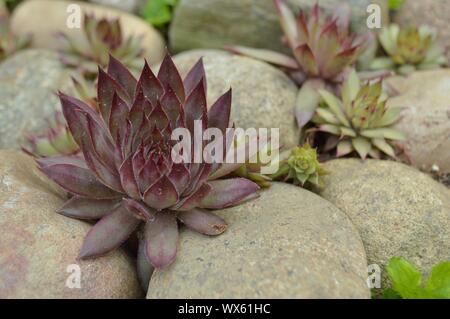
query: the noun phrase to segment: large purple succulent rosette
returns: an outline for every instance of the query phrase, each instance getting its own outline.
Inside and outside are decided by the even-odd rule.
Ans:
[[[98,92],[98,112],[78,99],[59,93],[63,113],[74,139],[82,151],[79,155],[51,157],[37,160],[42,171],[72,195],[59,212],[63,215],[78,219],[99,220],[88,233],[80,252],[80,258],[91,258],[106,254],[123,243],[137,230],[141,230],[138,264],[162,268],[167,266],[175,260],[178,243],[178,222],[193,230],[206,235],[218,235],[225,231],[227,224],[223,219],[215,215],[210,211],[236,205],[257,195],[258,186],[249,180],[241,178],[223,178],[240,164],[200,163],[173,162],[171,153],[176,141],[171,140],[171,134],[175,128],[185,128],[193,133],[195,120],[201,121],[203,130],[213,127],[222,131],[224,137],[230,125],[231,90],[220,97],[208,110],[206,95],[206,80],[202,60],[198,62],[183,80],[169,55],[167,54],[156,77],[146,62],[138,81],[118,60],[111,57],[107,71],[99,69]]]

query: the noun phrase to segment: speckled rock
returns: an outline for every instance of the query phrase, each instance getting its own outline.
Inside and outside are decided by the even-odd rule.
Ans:
[[[237,127],[246,128],[280,128],[280,142],[287,146],[293,146],[297,144],[297,130],[293,114],[293,110],[298,90],[295,84],[282,72],[266,63],[243,57],[233,55],[223,51],[213,50],[193,50],[174,56],[174,60],[181,73],[185,75],[198,60],[203,56],[208,84],[208,105],[210,106],[224,93],[231,87],[233,90],[232,115]]]
[[[176,10],[170,29],[170,42],[172,50],[176,52],[198,48],[222,48],[226,45],[236,44],[260,48],[265,48],[280,51],[287,51],[280,41],[282,33],[272,0],[181,0]],[[385,0],[370,1],[366,0],[347,0],[352,5],[353,13],[352,17],[353,27],[357,30],[366,29],[366,22],[367,16],[366,9],[369,4],[378,2],[383,4],[382,8],[386,9]],[[309,9],[316,2],[311,0],[288,0],[293,9],[304,8]],[[334,6],[339,0],[321,0],[319,4],[328,9]],[[384,20],[388,17],[387,10],[383,10]]]
[[[389,105],[403,107],[402,118],[397,125],[398,129],[406,133],[407,139],[403,144],[414,165],[421,169],[428,171],[436,164],[439,168],[441,173],[450,173],[450,101],[449,97],[450,87],[450,71],[446,69],[441,70],[425,71],[415,73],[406,78],[400,77],[396,77],[388,79],[388,83],[401,94],[397,97],[390,99]]]
[[[365,253],[357,231],[344,214],[328,202],[313,193],[291,185],[275,183],[272,188],[262,193],[260,198],[236,207],[217,212],[231,224],[227,231],[219,237],[209,238],[187,230],[182,230],[179,252],[175,263],[166,270],[154,272],[150,282],[147,298],[319,298],[369,298],[370,294],[366,283],[367,271]]]
[[[57,90],[69,91],[72,87],[69,73],[61,66],[56,53],[43,50],[32,49],[18,52],[0,65],[0,148],[19,148],[24,140],[24,134],[30,132],[36,132],[48,126],[46,119],[52,116],[55,110],[61,108],[56,94]]]
[[[343,159],[328,162],[324,167],[331,173],[325,177],[325,187],[321,195],[346,213],[359,231],[365,247],[369,264],[385,265],[390,258],[396,256],[405,258],[420,268],[423,272],[428,273],[436,263],[446,260],[450,260],[450,191],[427,175],[403,164],[387,161],[368,160],[364,163],[356,159]],[[383,272],[384,278],[387,273]]]
[[[32,45],[36,47],[50,49],[57,49],[60,44],[55,38],[55,33],[62,32],[72,37],[78,37],[81,41],[85,39],[81,28],[67,28],[66,21],[70,14],[66,12],[69,4],[75,4],[80,6],[82,13],[93,13],[99,17],[118,17],[121,22],[122,29],[124,36],[142,36],[142,46],[145,51],[144,54],[150,63],[157,63],[161,61],[164,55],[165,49],[164,41],[161,35],[151,26],[146,22],[138,17],[116,9],[83,2],[71,1],[43,0],[29,0],[21,3],[14,11],[12,16],[11,25],[12,31],[19,35],[28,34],[33,34],[33,40]]]
[[[59,188],[48,180],[37,170],[33,159],[19,152],[1,150],[0,155],[0,231],[1,235],[0,246],[0,298],[137,298],[142,295],[136,277],[134,264],[123,251],[118,250],[103,257],[90,261],[76,261],[83,239],[90,227],[88,224],[58,215],[55,211],[64,203],[63,194]],[[67,268],[71,265],[78,265],[81,272],[80,289],[74,287],[65,283],[77,284],[69,278],[74,268]]]
[[[450,2],[447,0],[407,0],[398,12],[394,17],[394,21],[404,26],[426,24],[432,26],[437,30],[439,35],[438,39],[444,47],[447,47],[450,42],[450,26],[448,22],[450,14]],[[450,58],[450,51],[448,55]]]

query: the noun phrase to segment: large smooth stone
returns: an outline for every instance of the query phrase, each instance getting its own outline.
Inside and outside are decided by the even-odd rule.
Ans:
[[[288,52],[281,42],[282,33],[272,0],[181,0],[175,11],[169,34],[171,48],[176,52],[198,48],[222,48],[227,45],[240,45]],[[372,1],[368,0],[346,0],[351,4],[353,12],[352,17],[353,28],[359,32],[367,29],[366,22],[368,15],[366,10],[370,3],[380,2],[385,22],[388,18],[385,0]],[[288,0],[295,13],[301,8],[310,9],[316,1],[308,0]],[[319,4],[329,11],[339,0],[321,0]]]
[[[365,253],[357,231],[344,214],[328,202],[313,193],[288,184],[274,183],[271,189],[262,192],[260,198],[235,207],[216,212],[228,221],[230,226],[225,233],[217,237],[208,237],[186,230],[181,231],[180,246],[176,261],[168,269],[155,271],[151,279],[147,298],[317,298],[369,298],[370,294],[366,282],[367,273]]]
[[[406,133],[407,139],[403,144],[414,165],[423,170],[429,171],[433,165],[438,165],[442,173],[450,172],[450,101],[449,97],[450,87],[450,71],[445,69],[440,70],[424,71],[415,73],[406,78],[402,77],[394,77],[386,81],[401,94],[398,96],[390,99],[389,105],[403,107],[402,117],[397,126],[398,129]]]
[[[438,32],[438,38],[443,47],[447,47],[450,42],[450,27],[448,22],[450,14],[450,2],[447,0],[406,0],[399,11],[394,17],[394,22],[395,22],[403,26],[420,25],[425,24],[434,27]],[[450,58],[450,53],[448,55]]]
[[[161,35],[149,24],[143,20],[129,13],[112,8],[100,6],[84,2],[70,1],[44,0],[32,0],[24,2],[17,7],[13,13],[11,23],[12,31],[19,35],[30,34],[33,36],[32,46],[49,49],[58,49],[60,44],[55,37],[55,33],[62,32],[72,37],[76,37],[82,41],[85,39],[82,29],[67,27],[67,20],[71,13],[67,13],[68,5],[75,4],[80,6],[82,13],[93,13],[98,17],[119,18],[121,22],[122,31],[125,37],[132,35],[142,37],[141,45],[144,50],[144,55],[151,64],[160,62],[165,54],[165,44]]]
[[[369,264],[377,264],[382,268],[392,256],[403,257],[419,267],[421,271],[428,273],[435,264],[443,261],[450,260],[450,191],[427,175],[411,167],[396,162],[388,161],[367,160],[363,162],[356,159],[342,159],[328,162],[325,166],[329,173],[325,178],[325,187],[321,195],[347,214],[360,233],[366,250]],[[383,270],[383,279],[387,273]]]
[[[34,49],[30,49],[15,54],[0,65],[0,148],[20,148],[24,141],[24,133],[37,133],[48,126],[48,120],[61,105],[55,93],[59,90],[70,92],[72,84],[69,73],[65,70],[59,61],[58,56],[55,52]]]
[[[136,298],[141,296],[141,291],[136,278],[134,262],[120,249],[100,258],[88,261],[78,261],[77,257],[85,235],[90,228],[89,224],[59,215],[55,211],[64,203],[62,191],[39,172],[33,159],[21,152],[1,150],[0,156],[0,298]],[[81,289],[68,287],[75,287],[66,282],[77,283],[72,280],[69,265],[79,265],[81,272]]]
[[[175,55],[174,60],[182,75],[186,74],[202,56],[206,72],[208,91],[208,105],[210,106],[224,93],[231,87],[233,91],[232,108],[232,117],[238,127],[245,128],[280,128],[280,143],[288,147],[297,145],[298,135],[293,114],[293,110],[298,90],[295,84],[281,71],[265,63],[248,58],[233,55],[223,51],[213,50],[194,50]]]

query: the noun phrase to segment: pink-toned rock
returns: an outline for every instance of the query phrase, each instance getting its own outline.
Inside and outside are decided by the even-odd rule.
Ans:
[[[440,69],[442,70],[424,71],[415,73],[407,77],[395,77],[388,79],[387,83],[397,90],[400,94],[390,100],[389,105],[403,107],[402,118],[396,127],[405,133],[407,137],[404,146],[414,165],[419,168],[428,171],[436,164],[441,172],[450,172],[450,73],[449,69]]]
[[[19,152],[1,150],[0,156],[0,298],[138,298],[142,293],[137,282],[134,263],[124,251],[118,250],[104,257],[89,261],[80,261],[76,259],[84,237],[90,227],[88,224],[61,216],[55,212],[63,203],[64,194],[61,189],[45,178],[38,170],[33,159]],[[69,288],[77,285],[75,272],[79,266],[80,272],[80,288]]]
[[[14,10],[11,21],[11,30],[18,35],[31,34],[33,38],[32,46],[40,48],[55,49],[59,48],[59,43],[55,39],[56,32],[63,32],[72,37],[77,37],[83,41],[82,29],[67,27],[67,19],[72,13],[68,13],[68,5],[78,5],[81,9],[81,13],[93,13],[99,17],[106,17],[110,18],[117,17],[120,19],[124,36],[142,36],[142,45],[145,51],[145,56],[151,64],[157,63],[161,61],[165,52],[165,44],[161,35],[151,25],[139,18],[129,13],[108,7],[104,7],[97,5],[84,2],[53,0],[32,0],[24,2]]]

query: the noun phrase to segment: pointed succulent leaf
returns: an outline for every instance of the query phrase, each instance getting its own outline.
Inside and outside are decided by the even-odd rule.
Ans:
[[[173,89],[180,101],[185,101],[185,94],[183,82],[181,77],[172,59],[167,53],[161,65],[160,69],[158,73],[158,78],[162,85],[166,91],[170,88]]]
[[[298,34],[297,29],[297,25],[296,20],[294,15],[290,9],[283,0],[274,0],[274,4],[275,4],[278,16],[279,16],[280,22],[285,34],[286,35],[291,46],[295,47],[297,44]]]
[[[197,208],[186,212],[182,212],[178,214],[178,219],[185,225],[189,228],[197,232],[207,235],[213,236],[221,234],[225,231],[227,227],[227,223],[220,217],[206,210]]]
[[[299,67],[296,60],[284,54],[269,50],[252,48],[240,46],[234,46],[232,47],[227,47],[227,50],[233,53],[248,57],[266,62],[272,64],[290,69],[296,69]]]
[[[219,128],[224,134],[230,123],[230,117],[232,101],[232,91],[231,89],[223,95],[213,104],[208,113],[208,128]]]
[[[310,121],[314,114],[320,101],[320,95],[318,94],[318,90],[324,88],[324,82],[319,80],[309,80],[303,84],[298,94],[296,101],[295,111],[295,115],[299,128],[303,127]]]
[[[365,130],[361,132],[361,135],[368,138],[384,138],[394,140],[403,140],[405,139],[405,135],[401,132],[397,130],[390,128],[377,128],[379,129],[375,129]]]
[[[162,210],[168,208],[176,203],[179,199],[179,195],[175,187],[168,177],[164,175],[146,190],[143,196],[143,199],[146,204],[158,210]]]
[[[148,291],[148,288],[151,277],[154,270],[153,264],[152,266],[150,262],[149,262],[145,252],[146,246],[144,238],[139,240],[138,248],[136,264],[137,264],[137,274],[139,282],[143,291]]]
[[[333,94],[326,90],[319,90],[319,93],[329,108],[342,125],[349,126],[350,126],[350,124],[346,117],[346,116],[343,111],[343,106],[341,101]]]
[[[127,194],[131,197],[135,199],[140,200],[141,198],[141,194],[133,171],[132,156],[131,154],[123,163],[119,169],[119,173],[122,187]]]
[[[395,151],[392,146],[388,144],[384,138],[375,138],[371,140],[373,144],[374,145],[380,150],[389,156],[393,158],[395,158]]]
[[[57,161],[56,159],[37,159],[41,169],[45,174],[68,192],[82,196],[97,199],[114,199],[121,195],[119,194],[98,181],[94,174],[88,169],[83,161],[78,159],[64,157]]]
[[[124,198],[122,203],[129,213],[135,216],[135,218],[145,221],[151,221],[155,218],[156,212],[154,209],[149,208],[149,207],[144,205],[142,202],[128,198]]]
[[[146,60],[145,64],[138,82],[137,86],[141,88],[143,92],[144,97],[149,101],[150,101],[152,105],[155,105],[159,97],[163,95],[164,91],[164,88],[162,84],[154,74],[151,69]]]
[[[120,204],[120,200],[99,200],[74,196],[61,207],[58,211],[62,215],[73,218],[91,220],[99,219],[114,211]]]
[[[352,142],[348,140],[344,140],[340,142],[339,143],[337,146],[337,152],[336,156],[339,157],[341,157],[349,154],[353,152],[354,150],[353,145],[352,147]]]
[[[80,259],[94,258],[105,254],[118,247],[129,238],[132,232],[134,232],[141,220],[136,219],[133,215],[129,213],[125,207],[121,205],[112,213],[104,217],[91,228],[85,239],[79,255]]]
[[[362,159],[365,159],[370,151],[372,147],[371,144],[366,138],[362,137],[352,138],[352,144],[354,148]]]
[[[184,84],[185,92],[186,96],[189,96],[192,92],[198,85],[201,80],[202,82],[203,80],[205,91],[207,87],[206,84],[206,76],[202,57],[188,73],[185,78],[183,82]]]
[[[168,212],[161,212],[156,215],[154,220],[146,223],[144,232],[145,248],[145,253],[149,261],[154,267],[158,269],[166,267],[174,261],[177,253],[178,243],[178,228],[176,216],[174,213]]]
[[[136,89],[137,81],[128,69],[119,61],[111,55],[109,57],[108,72],[126,91],[130,97],[134,95]]]
[[[246,179],[240,178],[233,178],[235,179],[217,180],[208,182],[212,189],[202,200],[199,206],[203,208],[216,209],[220,209],[232,206],[246,197],[256,192],[260,187],[255,183]]]

